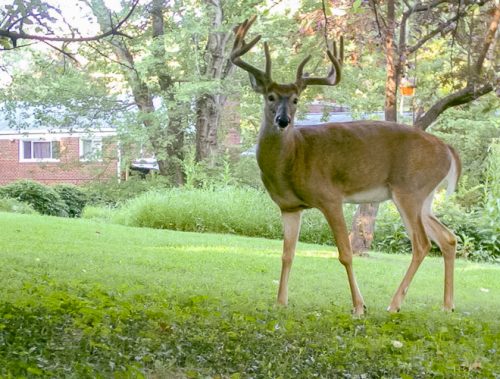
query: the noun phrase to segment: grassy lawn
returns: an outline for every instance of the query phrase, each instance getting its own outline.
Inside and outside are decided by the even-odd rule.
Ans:
[[[385,310],[409,263],[410,257],[377,253],[355,260],[355,272],[370,313],[362,319],[353,319],[349,314],[351,304],[345,272],[329,247],[300,244],[290,279],[290,306],[284,310],[274,305],[281,262],[281,242],[224,235],[187,233],[125,227],[89,221],[0,213],[0,377],[100,377],[203,378],[207,377],[300,378],[324,377],[393,378],[456,377],[500,378],[500,266],[458,261],[456,271],[456,313],[446,314],[441,311],[443,284],[443,263],[441,258],[430,257],[425,260],[412,285],[400,314],[390,315]]]

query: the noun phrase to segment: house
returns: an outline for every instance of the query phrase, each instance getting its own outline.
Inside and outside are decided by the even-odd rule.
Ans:
[[[92,131],[72,129],[68,130],[37,127],[30,127],[20,130],[12,129],[0,114],[0,186],[22,179],[30,179],[46,184],[55,184],[62,183],[81,184],[95,180],[107,180],[120,177],[120,156],[116,140],[116,129],[109,127],[102,127]]]

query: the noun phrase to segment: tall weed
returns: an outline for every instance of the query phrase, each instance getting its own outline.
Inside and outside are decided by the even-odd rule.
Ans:
[[[218,189],[167,189],[163,191],[151,191],[129,201],[122,207],[112,213],[111,220],[116,223],[132,226],[202,232],[227,233],[249,236],[279,239],[282,235],[282,226],[279,210],[266,193],[250,188],[223,187]],[[304,214],[300,239],[305,242],[322,243],[332,243],[332,238],[328,226],[319,211],[309,210]],[[93,218],[92,214],[84,213],[84,217]]]

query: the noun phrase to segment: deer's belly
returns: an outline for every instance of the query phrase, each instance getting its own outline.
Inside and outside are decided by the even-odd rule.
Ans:
[[[367,190],[350,194],[344,197],[343,201],[346,203],[355,203],[357,204],[362,203],[377,202],[381,202],[390,199],[391,195],[390,190],[386,187],[378,187]]]

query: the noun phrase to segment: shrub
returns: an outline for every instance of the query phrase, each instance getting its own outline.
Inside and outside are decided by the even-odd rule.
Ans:
[[[37,211],[42,214],[66,217],[68,216],[68,207],[55,190],[49,187],[33,181],[27,180],[22,180],[2,187],[0,194],[29,204]]]
[[[102,182],[93,182],[88,184],[83,187],[83,191],[86,193],[87,199],[87,203],[91,205],[103,205],[115,207],[150,190],[167,188],[169,184],[167,179],[160,176],[149,176],[145,179],[141,179],[137,177],[132,177],[126,181],[120,182],[113,180]]]
[[[26,203],[10,198],[0,198],[0,212],[18,213],[25,214],[35,214],[37,213],[32,206]]]
[[[99,221],[109,221],[111,220],[114,208],[107,206],[98,206],[86,205],[82,212],[81,217],[85,219],[89,219]]]
[[[374,234],[373,249],[389,253],[411,253],[411,244],[397,209],[393,203],[387,202],[381,204],[379,210],[375,226],[375,232]]]
[[[469,210],[477,207],[483,196],[482,185],[485,181],[485,175],[487,171],[488,162],[488,158],[492,156],[490,147],[494,141],[500,139],[500,120],[498,116],[484,108],[484,105],[478,104],[475,109],[451,109],[441,116],[432,128],[434,133],[439,137],[456,148],[460,154],[463,166],[463,171],[458,192],[457,201]]]
[[[170,189],[162,191],[151,191],[131,200],[122,207],[113,212],[111,217],[112,221],[124,225],[185,231],[227,233],[258,237],[282,239],[282,228],[279,210],[266,193],[250,188],[242,188],[226,187],[218,189]],[[300,240],[305,242],[318,243],[332,243],[332,238],[327,224],[320,212],[316,210],[304,211]],[[92,208],[89,215],[86,210],[83,217],[105,218],[106,211],[99,212]]]
[[[113,214],[113,221],[125,225],[185,231],[231,233],[272,238],[276,238],[281,229],[278,212],[265,194],[258,191],[247,189],[224,188],[217,191],[206,189],[171,189],[164,191],[151,191],[131,200]]]
[[[109,207],[86,207],[82,217],[108,221],[131,226],[201,232],[229,233],[255,237],[282,239],[282,228],[279,210],[266,193],[252,188],[225,187],[218,189],[168,189],[145,193],[114,210]],[[458,256],[476,260],[494,260],[500,257],[499,223],[491,221],[492,217],[485,214],[483,209],[474,212],[466,211],[452,199],[445,199],[442,193],[437,199],[435,209],[436,214],[458,236]],[[389,202],[381,205],[376,225],[374,245],[374,249],[391,253],[411,253],[411,245],[395,205]],[[327,223],[319,210],[306,210],[303,215],[300,240],[304,242],[324,244],[333,244],[333,238]],[[355,206],[345,205],[346,224],[350,226]],[[431,254],[440,254],[435,245]],[[500,200],[496,199],[499,206]]]
[[[477,208],[472,211],[467,211],[452,199],[447,199],[442,192],[436,199],[434,210],[438,218],[454,232],[457,237],[457,256],[479,261],[494,261],[500,259],[500,223],[499,218],[500,200],[496,199],[496,206],[492,204],[484,208]],[[381,207],[377,220],[374,244],[374,248],[381,251],[392,253],[411,253],[411,245],[396,208],[393,203],[384,203]],[[438,247],[434,245],[430,254],[440,254]]]
[[[492,220],[488,215],[487,209],[481,208],[471,211],[465,211],[457,205],[449,202],[445,209],[438,209],[438,214],[441,214],[441,218],[445,224],[450,225],[458,239],[458,245],[457,249],[458,255],[472,260],[481,261],[495,261],[500,259],[500,224]],[[500,200],[497,199],[499,207],[500,205]]]
[[[61,198],[65,203],[67,205],[69,217],[80,217],[82,211],[85,206],[87,199],[86,194],[79,188],[73,185],[63,184],[52,187],[58,193]]]
[[[256,160],[254,156],[250,156],[248,157],[243,157],[235,163],[234,168],[234,174],[235,179],[240,185],[249,186],[253,188],[260,189],[264,188],[261,180],[258,166]]]

